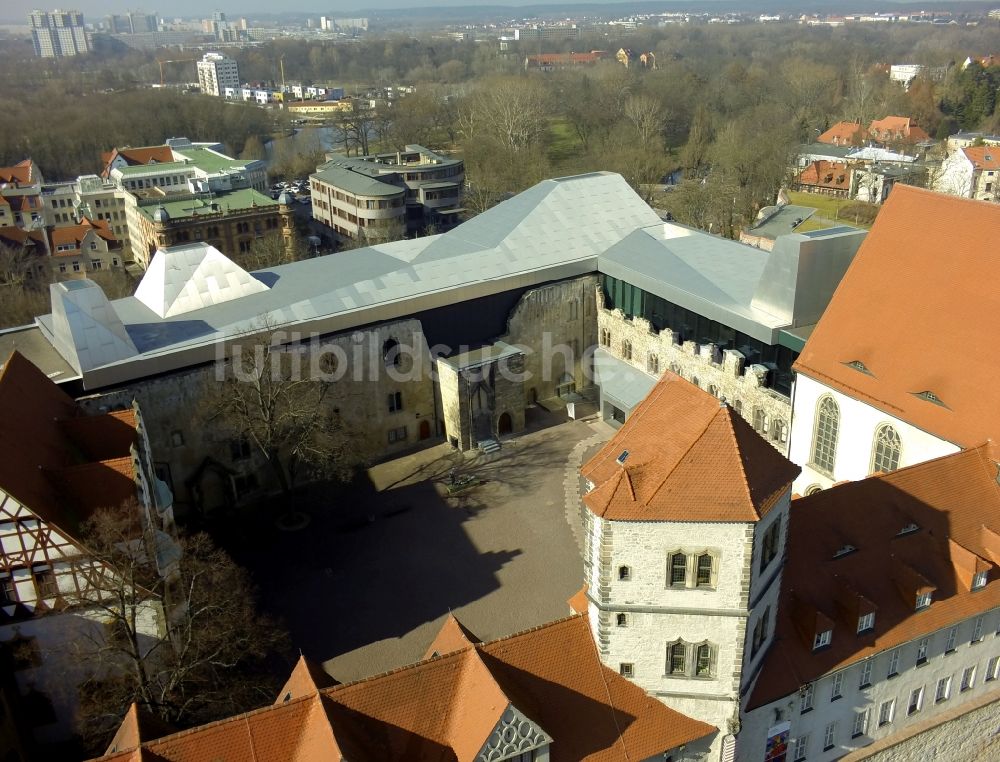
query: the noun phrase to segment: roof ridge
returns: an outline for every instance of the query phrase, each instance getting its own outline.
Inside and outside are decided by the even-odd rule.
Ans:
[[[725,418],[727,424],[726,428],[735,448],[739,463],[739,471],[742,477],[742,485],[745,490],[747,499],[753,512],[757,515],[758,519],[761,519],[761,514],[754,502],[753,495],[750,485],[750,478],[747,472],[742,453],[741,445],[736,433],[736,427],[733,417],[736,413],[725,403],[720,405],[719,411],[712,419],[714,422],[716,415],[722,414]]]
[[[562,625],[577,619],[583,618],[584,614],[572,613],[564,617],[538,625],[487,641],[480,642],[472,645],[475,649],[479,650],[487,646],[494,645],[504,641],[512,640],[541,630]]]
[[[470,644],[462,648],[436,657],[432,657],[396,667],[382,672],[360,678],[356,680],[335,685],[320,689],[319,693],[335,699],[337,693],[359,685],[379,680],[405,671],[439,663],[445,660],[454,659],[479,644]]]

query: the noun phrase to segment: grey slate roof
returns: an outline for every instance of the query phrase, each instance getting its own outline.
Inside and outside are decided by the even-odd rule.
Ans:
[[[660,220],[619,175],[605,172],[544,181],[442,235],[379,245],[297,262],[249,274],[268,288],[243,290],[244,295],[161,317],[135,296],[111,302],[113,335],[122,324],[136,352],[103,354],[83,345],[67,353],[65,321],[42,315],[35,323],[82,377],[88,390],[215,360],[222,343],[261,329],[263,322],[281,330],[321,335],[408,316],[427,309],[598,271],[620,278],[773,344],[778,329],[789,322],[752,306],[754,293],[769,256],[766,252]],[[54,311],[61,316],[68,311],[58,300],[69,297],[53,290]],[[95,333],[91,327],[73,335],[82,342]],[[79,358],[107,358],[107,362],[79,365]],[[106,312],[90,310],[89,321]]]

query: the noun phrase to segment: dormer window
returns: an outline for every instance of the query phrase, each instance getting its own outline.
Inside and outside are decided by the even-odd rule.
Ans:
[[[917,392],[913,392],[914,396],[924,400],[943,407],[947,407],[943,401],[934,392],[927,390]]]
[[[863,362],[859,360],[855,360],[845,363],[849,367],[867,375],[873,375],[871,372]]]
[[[971,590],[977,590],[986,586],[989,574],[988,570],[984,570],[976,573],[973,577],[971,585]]]
[[[916,523],[910,522],[902,527],[898,532],[898,536],[905,535],[916,531],[920,528]]]
[[[915,610],[921,610],[930,607],[932,597],[930,591],[925,593],[917,593],[916,600]]]
[[[834,554],[833,558],[840,558],[853,552],[858,548],[848,543],[840,547]]]
[[[875,616],[874,611],[861,616],[858,620],[857,632],[862,633],[873,629]]]
[[[825,630],[827,631],[820,632],[815,635],[813,649],[814,650],[827,646],[832,642],[832,630]]]

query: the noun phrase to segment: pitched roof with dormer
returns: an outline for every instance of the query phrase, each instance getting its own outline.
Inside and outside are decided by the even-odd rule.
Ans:
[[[872,121],[868,130],[871,136],[881,140],[892,140],[897,139],[913,143],[929,140],[930,136],[923,129],[916,125],[910,117],[894,116],[888,116],[882,119]]]
[[[748,704],[750,710],[781,698],[828,673],[1000,606],[1000,486],[997,482],[998,468],[987,444],[890,473],[840,485],[793,502],[775,635]],[[873,628],[858,633],[859,616],[874,613]],[[830,645],[814,648],[816,634],[830,631]],[[917,594],[930,593],[930,605],[917,612]],[[974,590],[974,576],[985,574],[982,586]]]
[[[601,664],[586,617],[574,616],[487,643],[469,643],[457,651],[353,683],[331,687],[259,710],[141,744],[138,748],[103,757],[104,762],[132,760],[141,752],[163,761],[273,762],[379,761],[393,759],[470,762],[486,751],[501,759],[548,742],[552,762],[646,759],[714,734],[717,728],[677,713]],[[513,737],[503,732],[506,727],[515,730]]]
[[[851,183],[851,174],[846,163],[818,160],[810,163],[799,175],[797,179],[799,184],[828,190],[843,191],[849,191]]]
[[[867,131],[859,122],[845,121],[839,121],[816,138],[817,142],[827,144],[841,146],[860,145],[867,137]]]
[[[973,165],[976,170],[1000,170],[1000,146],[995,146],[983,145],[981,146],[970,146],[961,149],[965,156]]]
[[[107,153],[103,153],[101,157],[104,168],[100,176],[107,178],[113,168],[113,163],[119,158],[124,161],[127,166],[144,165],[171,162],[175,161],[173,150],[168,145],[131,148],[116,148]]]
[[[79,224],[62,226],[52,228],[49,234],[53,256],[72,256],[79,255],[81,247],[87,235],[93,233],[108,243],[109,248],[115,249],[120,247],[119,241],[104,220],[94,222],[85,217]],[[59,247],[68,246],[74,247],[70,250],[59,251]]]
[[[612,439],[580,470],[595,487],[582,500],[594,514],[609,520],[715,522],[755,522],[766,514],[800,471],[754,431],[746,421],[729,406],[675,374],[667,371]]]
[[[1000,256],[995,242],[1000,225],[1000,205],[937,193],[897,183],[793,367],[796,371],[939,437],[961,446],[975,446],[988,439],[1000,441],[1000,407],[996,393],[996,359],[990,349],[995,343],[996,316],[1000,313]]]
[[[10,167],[0,167],[0,183],[6,184],[23,185],[30,185],[40,181],[36,167],[32,160],[28,158]]]

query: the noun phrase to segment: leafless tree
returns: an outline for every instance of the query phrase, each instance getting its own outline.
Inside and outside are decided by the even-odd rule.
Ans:
[[[665,122],[662,104],[654,98],[644,95],[632,95],[626,98],[623,107],[623,115],[634,129],[638,137],[640,147],[647,151],[662,151],[662,142],[661,135]]]
[[[364,456],[349,436],[339,415],[328,403],[332,384],[312,377],[310,365],[303,346],[282,346],[284,338],[268,319],[262,317],[252,333],[233,346],[229,356],[220,368],[221,380],[209,381],[204,398],[203,416],[210,424],[249,444],[266,462],[283,492],[289,493],[301,474],[315,478],[347,479]]]
[[[81,687],[79,727],[86,740],[105,743],[131,703],[178,727],[209,721],[257,706],[271,699],[275,687],[262,668],[263,659],[285,647],[286,635],[276,623],[255,609],[255,591],[246,572],[215,546],[205,533],[174,539],[137,520],[141,507],[133,500],[114,509],[101,509],[83,524],[80,539],[88,558],[87,584],[71,603],[95,613],[106,624],[78,642],[76,656],[92,675]]]
[[[495,77],[487,80],[468,97],[459,113],[460,129],[467,139],[475,137],[492,139],[508,151],[515,153],[539,144],[546,131],[548,115],[546,93],[543,87],[534,80],[515,77]]]

